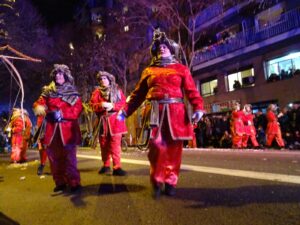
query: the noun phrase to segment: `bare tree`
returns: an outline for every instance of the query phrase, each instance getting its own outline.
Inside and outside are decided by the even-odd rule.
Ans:
[[[86,85],[91,86],[91,84],[95,85],[95,73],[100,70],[107,70],[115,75],[118,83],[125,93],[127,92],[128,79],[132,79],[134,76],[130,68],[134,65],[138,65],[141,63],[136,61],[142,57],[137,57],[137,53],[141,52],[148,51],[148,46],[144,44],[145,40],[145,37],[140,28],[136,26],[132,26],[128,27],[125,17],[126,15],[121,8],[117,7],[113,9],[108,9],[105,13],[110,15],[109,17],[109,21],[105,21],[105,25],[98,25],[104,29],[101,37],[97,37],[93,32],[86,30],[84,34],[86,38],[83,40],[77,40],[74,44],[75,49],[73,53],[72,62],[73,67],[76,67],[77,79],[80,80],[80,85]]]
[[[161,27],[161,29],[167,32],[169,36],[179,43],[181,47],[181,53],[182,59],[184,63],[191,67],[194,57],[195,50],[195,46],[200,37],[196,35],[195,31],[197,14],[206,6],[208,0],[203,1],[193,0],[162,0],[164,1],[156,0],[151,1],[143,0],[122,0],[123,4],[127,4],[129,7],[129,11],[132,11],[131,15],[127,18],[128,22],[133,24],[137,23],[142,26],[146,26],[153,29],[156,27]]]
[[[196,51],[196,47],[198,43],[203,36],[201,32],[197,31],[197,21],[203,10],[213,4],[228,5],[233,5],[238,4],[241,0],[198,0],[124,0],[120,0],[123,4],[128,6],[129,16],[126,18],[128,23],[141,26],[145,26],[152,30],[156,27],[161,27],[162,30],[166,31],[168,35],[181,45],[181,57],[184,63],[191,69],[194,59]],[[264,8],[274,2],[273,0],[258,0],[259,8]]]
[[[10,11],[2,14],[2,17],[7,35],[5,39],[2,39],[2,45],[8,44],[23,53],[33,57],[42,59],[42,63],[14,62],[18,69],[22,77],[25,87],[26,99],[29,99],[37,97],[39,91],[43,84],[40,81],[47,75],[49,71],[48,67],[49,61],[52,61],[55,54],[52,51],[54,44],[45,26],[41,17],[36,10],[28,0],[17,1],[1,0],[5,2],[14,2],[11,6]],[[12,85],[8,85],[7,81],[9,76],[3,65],[0,69],[6,71],[7,76],[0,76],[0,83],[5,84],[1,90],[3,93],[7,93],[17,88]]]
[[[9,14],[13,14],[14,12],[14,1],[6,0],[0,0],[0,44],[3,44],[8,37],[7,27],[7,23],[6,19]]]

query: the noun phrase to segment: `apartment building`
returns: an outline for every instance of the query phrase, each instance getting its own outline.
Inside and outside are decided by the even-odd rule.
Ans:
[[[260,109],[265,110],[268,104],[275,103],[282,107],[300,101],[300,1],[290,0],[284,0],[262,1],[236,0],[230,1],[216,2],[198,14],[196,27],[197,35],[201,35],[192,69],[192,73],[204,100],[207,113],[217,113],[230,111],[233,102],[237,101],[242,104],[251,103],[254,110]]]

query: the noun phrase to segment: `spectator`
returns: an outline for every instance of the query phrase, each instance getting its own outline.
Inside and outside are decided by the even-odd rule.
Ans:
[[[220,140],[220,147],[223,148],[231,148],[232,144],[232,137],[228,131],[225,131],[223,135]]]
[[[206,123],[204,122],[204,118],[203,116],[197,124],[197,126],[194,131],[195,131],[196,139],[196,143],[198,148],[206,147],[205,146],[205,142],[203,141],[207,138],[205,138],[206,127]]]
[[[241,88],[242,87],[240,81],[236,80],[235,80],[233,85],[233,89],[236,90]]]
[[[298,103],[294,103],[291,110],[290,110],[288,114],[290,123],[291,123],[291,127],[293,131],[294,132],[298,130],[299,132],[300,128],[300,108]]]
[[[282,137],[285,142],[286,147],[287,146],[290,146],[292,143],[293,136],[292,132],[291,125],[288,114],[288,108],[286,107],[284,107],[281,111],[278,116],[278,122],[279,122],[282,134]]]
[[[274,73],[272,73],[269,77],[267,81],[269,82],[273,82],[278,81],[280,80],[280,76]]]
[[[259,109],[256,114],[254,120],[254,124],[257,130],[259,128],[257,127],[261,127],[264,130],[266,130],[267,124],[267,119],[265,114]]]

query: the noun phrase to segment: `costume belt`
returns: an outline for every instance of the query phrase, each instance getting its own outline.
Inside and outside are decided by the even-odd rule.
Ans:
[[[236,119],[233,119],[233,121],[238,122],[242,122],[242,119],[238,118],[234,118]]]
[[[109,112],[105,112],[107,113],[101,116],[103,117],[109,117],[113,115],[114,114],[116,114],[116,111],[111,111]]]
[[[182,98],[166,98],[164,99],[158,100],[156,101],[160,104],[169,104],[178,103],[182,103],[184,102]]]

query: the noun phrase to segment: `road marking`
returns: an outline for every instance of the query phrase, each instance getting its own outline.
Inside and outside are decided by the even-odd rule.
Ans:
[[[186,170],[198,172],[209,173],[221,175],[240,177],[256,179],[273,181],[291,183],[300,184],[300,176],[281,174],[270,173],[262,172],[249,171],[243,170],[228,169],[212,167],[195,166],[191,165],[182,164],[181,167],[182,170]],[[149,166],[149,162],[144,160],[125,159],[121,159],[122,163],[126,163],[140,165],[144,165]],[[77,154],[78,159],[79,158],[94,159],[101,160],[101,156],[91,156],[87,155]]]

